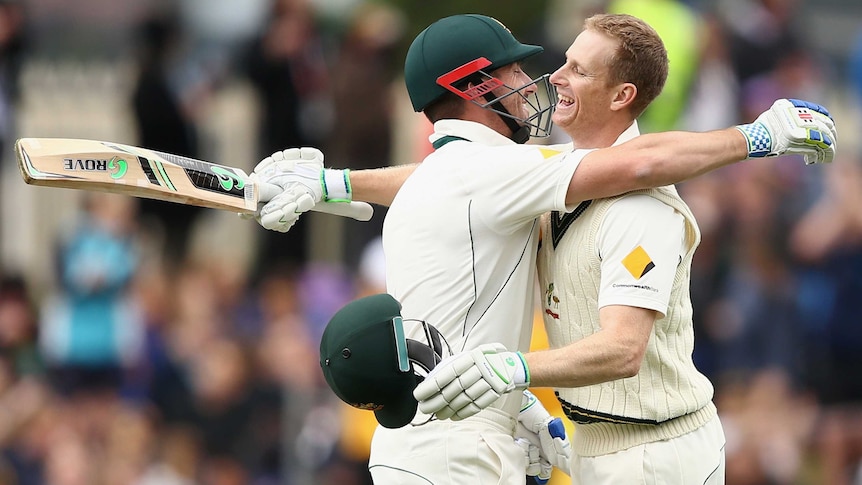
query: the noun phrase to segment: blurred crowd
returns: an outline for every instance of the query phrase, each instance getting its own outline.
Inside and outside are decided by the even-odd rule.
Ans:
[[[355,297],[383,291],[384,262],[379,238],[385,207],[368,224],[319,215],[305,217],[287,234],[267,232],[250,221],[231,220],[228,231],[210,231],[201,221],[211,210],[95,192],[77,197],[50,229],[38,276],[7,255],[0,267],[0,485],[170,485],[369,484],[365,463],[374,418],[340,403],[324,384],[318,362],[318,340],[331,314]],[[548,72],[556,68],[586,15],[603,10],[630,13],[651,23],[667,43],[672,69],[666,90],[641,119],[641,131],[716,129],[751,120],[780,96],[817,101],[833,109],[842,143],[833,165],[808,167],[794,158],[747,161],[678,185],[697,218],[704,237],[693,265],[691,292],[695,310],[696,364],[716,385],[716,401],[727,436],[728,485],[862,484],[862,151],[851,140],[862,114],[862,11],[853,0],[825,2],[855,19],[835,43],[847,49],[826,51],[804,25],[807,3],[797,0],[580,0],[550,0],[480,12],[514,23],[520,9],[544,9],[540,21],[515,35],[547,48],[531,69]],[[224,163],[248,168],[273,151],[292,146],[317,145],[339,168],[362,168],[417,161],[429,151],[427,122],[404,108],[401,69],[406,45],[422,27],[402,2],[351,0],[149,1],[123,11],[127,36],[110,39],[123,58],[134,60],[125,97],[133,129],[121,142],[202,159],[235,140],[216,139],[202,127],[222,89],[239,82],[248,87],[255,120],[249,160]],[[0,0],[0,145],[5,183],[14,178],[12,142],[21,136],[81,136],[80,132],[21,133],[21,73],[34,59],[80,55],[73,50],[46,48],[38,36],[65,32],[57,2]],[[255,235],[244,242],[252,256],[234,258],[213,248],[231,245],[238,231]],[[9,242],[41,222],[24,218],[3,226],[0,239]],[[102,22],[115,3],[80,0]],[[4,218],[26,210],[2,198]],[[437,17],[473,10],[466,1],[451,12],[442,7]],[[239,138],[244,131],[227,118],[230,134]]]

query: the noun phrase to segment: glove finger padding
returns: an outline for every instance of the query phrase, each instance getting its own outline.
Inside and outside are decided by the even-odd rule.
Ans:
[[[527,460],[527,468],[526,475],[534,477],[535,481],[540,484],[544,484],[550,479],[553,466],[543,455],[540,442],[536,434],[530,431],[522,424],[518,423],[515,432],[515,441],[525,452],[525,457]]]
[[[421,383],[413,390],[414,398],[418,400],[421,406],[422,402],[429,399],[436,394],[441,393],[448,385],[457,380],[470,369],[474,367],[474,363],[472,357],[469,352],[463,352],[447,357],[435,366],[422,383]],[[466,382],[469,376],[464,376]],[[477,375],[481,378],[481,373]]]
[[[533,477],[539,485],[545,484],[550,478],[552,470],[552,466],[545,460],[541,456],[538,445],[524,437],[520,437],[516,434],[514,441],[523,451],[524,455],[526,475]]]
[[[837,133],[833,120],[826,109],[820,105],[802,100],[790,99],[775,103],[779,105],[784,105],[784,109],[778,112],[785,114],[787,124],[794,124],[797,128],[792,131],[792,143],[788,149],[788,153],[803,153],[806,164],[819,163],[828,163],[833,160],[836,147]],[[809,149],[814,149],[813,154]]]
[[[497,400],[503,393],[511,391],[519,385],[526,387],[525,378],[517,378],[519,365],[521,376],[527,375],[525,364],[517,353],[507,352],[501,344],[485,344],[475,349],[450,356],[439,363],[423,382],[418,385],[414,391],[414,396],[419,403],[419,410],[427,414],[434,414],[440,419],[463,419],[477,413]]]
[[[282,232],[287,232],[293,225],[302,213],[307,211],[314,207],[314,202],[313,198],[302,190],[286,190],[282,193],[275,197],[261,208],[259,218],[260,225],[267,229]]]
[[[318,149],[313,147],[301,147],[299,150],[299,159],[306,160],[314,160],[318,159],[322,161],[324,160],[324,156],[322,152]]]
[[[824,163],[831,163],[834,159],[837,149],[837,130],[832,119],[830,117],[817,113],[815,116],[815,127],[808,129],[807,138],[803,141],[817,149],[814,153],[804,153],[804,159],[806,164]]]
[[[501,397],[491,389],[480,396],[474,399],[465,406],[460,407],[450,419],[457,421],[473,416],[491,405]],[[438,412],[438,419],[440,416]]]
[[[555,417],[550,414],[532,392],[525,389],[522,400],[522,407],[518,417],[519,424],[536,437],[539,443],[542,454],[551,464],[568,473],[570,472],[571,454],[571,445],[568,439],[563,421],[559,417]]]
[[[283,189],[277,185],[264,182],[255,182],[258,190],[259,196],[259,203],[265,203],[270,201],[274,198],[282,193]],[[256,178],[256,174],[253,174],[252,178]]]
[[[547,450],[547,458],[549,462],[558,468],[568,473],[570,472],[571,460],[571,445],[566,435],[564,423],[561,418],[557,417],[545,424],[539,434],[542,449]]]
[[[461,357],[460,362],[455,362],[435,374],[430,375],[414,391],[414,396],[419,403],[419,410],[427,414],[434,414],[440,419],[448,419],[477,400],[483,404],[495,401],[499,396],[482,377],[481,372],[472,365],[472,361],[467,354],[456,354]],[[430,385],[423,386],[426,382]],[[468,416],[460,416],[461,419]]]

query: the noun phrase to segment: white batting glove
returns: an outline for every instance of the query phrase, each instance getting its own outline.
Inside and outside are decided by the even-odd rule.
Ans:
[[[818,104],[795,99],[779,99],[766,111],[761,114],[753,123],[735,126],[745,137],[748,143],[749,158],[771,157],[787,154],[802,154],[806,164],[821,163],[830,163],[834,159],[837,139],[837,132],[834,121],[826,108]]]
[[[261,188],[261,200],[266,201],[256,215],[256,219],[264,228],[286,233],[295,223],[301,213],[311,210],[355,218],[362,221],[369,220],[373,214],[373,209],[369,204],[351,201],[352,197],[349,181],[349,170],[326,169],[323,167],[324,155],[316,148],[305,147],[287,149],[275,153],[261,161],[255,168],[252,176]],[[281,191],[276,195],[265,189],[272,186],[280,187]]]
[[[526,475],[533,477],[535,482],[539,485],[543,485],[547,483],[551,476],[552,470],[552,465],[545,459],[541,455],[540,449],[539,445],[524,437],[518,436],[517,430],[514,441],[520,447],[524,453],[525,464],[526,468]]]
[[[527,439],[539,447],[541,456],[544,460],[568,474],[570,473],[571,455],[571,445],[566,433],[565,427],[561,418],[552,416],[533,393],[524,389],[523,394],[521,410],[518,417],[518,425],[515,436]]]
[[[433,414],[439,419],[461,420],[475,414],[489,406],[503,395],[516,389],[525,389],[529,384],[529,373],[526,362],[520,352],[509,352],[500,344],[484,344],[475,349],[450,356],[438,363],[426,379],[415,388],[413,393],[419,404],[419,409],[426,414]]]

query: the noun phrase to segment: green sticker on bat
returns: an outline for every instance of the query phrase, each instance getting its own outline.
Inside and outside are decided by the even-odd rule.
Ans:
[[[211,168],[212,172],[216,174],[220,184],[224,190],[228,191],[232,190],[235,184],[237,189],[243,189],[245,184],[244,179],[240,178],[233,172],[227,169],[215,166]]]
[[[108,164],[108,168],[111,172],[110,177],[113,179],[119,179],[123,177],[126,173],[128,168],[126,160],[115,157]]]

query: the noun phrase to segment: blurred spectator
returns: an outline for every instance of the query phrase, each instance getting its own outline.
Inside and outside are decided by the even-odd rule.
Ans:
[[[4,157],[11,147],[15,137],[15,110],[19,95],[18,79],[22,63],[25,43],[24,26],[24,10],[23,3],[18,0],[1,0],[0,5],[0,152]]]
[[[27,424],[40,410],[48,396],[47,390],[40,380],[44,377],[42,361],[37,349],[37,325],[36,316],[25,281],[19,277],[9,275],[0,279],[0,417],[0,483],[26,483],[28,476],[26,458],[15,448],[16,438]]]
[[[724,23],[728,30],[728,42],[732,63],[738,82],[743,83],[755,76],[772,71],[776,67],[777,61],[804,44],[801,34],[805,30],[797,28],[794,22],[798,19],[798,0],[739,0],[723,2],[726,7],[723,12]]]
[[[743,120],[749,121],[771,106],[775,99],[788,97],[802,99],[819,101],[824,99],[824,88],[822,76],[823,68],[815,60],[811,52],[805,48],[801,46],[794,48],[788,47],[786,52],[776,54],[773,59],[775,65],[772,70],[752,76],[741,85],[740,99],[742,110],[741,115]]]
[[[68,420],[56,423],[57,427],[51,432],[51,440],[45,455],[45,482],[54,485],[88,485],[98,481],[97,463],[89,456],[91,452],[88,448],[86,441],[76,429],[70,425]]]
[[[694,76],[691,94],[682,121],[682,129],[696,131],[706,131],[732,125],[741,121],[739,116],[738,97],[739,86],[732,66],[725,35],[725,30],[720,18],[713,11],[706,11],[701,13],[703,20],[702,46],[699,55],[700,61]]]
[[[325,140],[330,131],[331,119],[330,79],[322,39],[319,32],[312,4],[307,0],[274,0],[269,22],[261,36],[253,42],[244,58],[244,68],[257,93],[261,115],[259,127],[258,155],[261,159],[275,152],[289,147],[316,146],[326,151]],[[258,274],[267,265],[286,263],[300,265],[307,260],[308,229],[306,220],[300,220],[286,236],[269,230],[262,234],[258,255]]]
[[[54,386],[63,394],[117,392],[121,389],[124,370],[140,358],[143,328],[140,313],[129,292],[138,263],[139,250],[135,227],[137,200],[126,196],[88,191],[79,218],[59,243],[57,256],[58,270],[58,289],[43,305],[40,333],[40,346],[51,373]]]
[[[326,263],[312,263],[305,266],[299,275],[298,284],[298,295],[303,317],[310,332],[310,336],[313,341],[319,342],[326,325],[337,310],[353,299],[356,291],[354,274],[342,265]]]
[[[197,355],[204,351],[210,342],[220,339],[228,324],[222,317],[222,310],[217,303],[215,282],[205,265],[189,265],[180,268],[179,273],[163,281],[160,275],[153,275],[155,285],[168,284],[170,289],[168,294],[154,302],[155,306],[167,307],[170,311],[150,321],[150,333],[148,341],[148,357],[155,364],[149,369],[148,396],[154,407],[159,421],[165,425],[182,424],[193,424],[195,415],[191,377],[191,367]]]
[[[813,400],[798,393],[780,370],[763,370],[752,374],[735,383],[725,382],[718,396],[718,405],[727,440],[726,451],[727,468],[726,483],[730,485],[796,485],[805,467],[805,456],[817,416],[817,405]]]
[[[251,466],[253,457],[249,456],[254,452],[251,422],[254,405],[252,390],[251,368],[244,348],[234,341],[224,338],[209,340],[194,356],[186,370],[189,374],[192,403],[194,407],[193,422],[200,432],[206,457],[222,457],[226,460],[235,460]]]
[[[25,281],[22,277],[10,275],[0,279],[0,354],[11,366],[10,370],[16,378],[26,376],[42,376],[44,365],[37,346],[37,339],[38,325],[36,313]]]
[[[104,430],[104,435],[100,441],[103,458],[100,473],[102,477],[101,483],[105,485],[132,485],[148,466],[155,443],[154,430],[149,419],[142,408],[125,405],[117,408],[112,415],[103,417],[107,424]]]
[[[200,459],[201,447],[197,433],[191,427],[177,426],[168,426],[161,429],[156,447],[155,459],[145,470],[137,481],[132,482],[133,485],[193,485],[197,483],[196,477]]]
[[[26,432],[27,428],[36,418],[49,400],[49,391],[43,383],[44,376],[42,361],[37,350],[37,319],[28,289],[24,281],[19,277],[9,275],[0,280],[0,417],[0,484],[19,485],[35,484],[41,476],[41,468],[38,460],[28,453],[21,438]]]
[[[177,22],[171,14],[163,13],[146,18],[138,28],[138,72],[132,94],[132,101],[139,145],[144,147],[169,153],[194,158],[199,158],[197,127],[195,122],[196,112],[203,99],[205,87],[189,83],[180,76],[180,70],[184,68],[181,55],[183,38]],[[163,238],[162,251],[171,264],[177,264],[185,257],[190,233],[195,222],[204,209],[189,205],[142,198],[140,210],[144,220],[154,225],[155,231]]]
[[[313,464],[301,463],[296,454],[296,444],[304,420],[319,392],[321,375],[317,363],[317,343],[313,340],[303,315],[298,293],[298,276],[295,271],[271,268],[260,283],[258,295],[262,318],[262,329],[255,349],[256,377],[256,394],[260,404],[255,425],[261,461],[259,467],[272,473],[277,470],[283,481],[302,483],[298,478],[310,476]]]
[[[395,100],[395,82],[403,68],[403,63],[395,55],[403,37],[406,21],[402,13],[394,7],[380,3],[364,2],[356,8],[341,39],[332,71],[332,91],[335,110],[333,134],[326,156],[332,166],[355,169],[383,167],[392,164],[392,143]],[[351,268],[356,268],[366,243],[381,234],[386,208],[378,206],[371,221],[361,222],[342,218],[346,237],[344,261]]]

